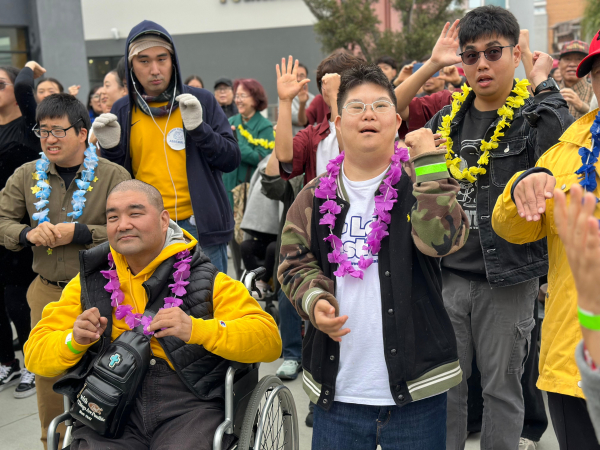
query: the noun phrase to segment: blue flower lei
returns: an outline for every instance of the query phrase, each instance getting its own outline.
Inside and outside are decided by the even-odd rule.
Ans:
[[[98,180],[95,176],[95,169],[98,164],[98,157],[96,154],[96,148],[94,144],[90,144],[84,153],[85,158],[83,164],[85,169],[81,172],[81,179],[75,179],[78,189],[73,194],[71,202],[74,210],[66,215],[71,217],[73,222],[81,216],[85,205],[85,193],[94,189],[90,185],[90,183]],[[33,179],[37,180],[36,186],[32,187],[32,191],[39,200],[34,203],[37,212],[32,215],[33,220],[38,221],[38,224],[51,221],[48,217],[49,212],[48,208],[41,210],[49,203],[48,199],[52,189],[48,182],[48,173],[50,162],[42,151],[41,158],[36,163],[36,171],[33,175]]]
[[[599,158],[600,152],[600,110],[590,129],[592,135],[591,144],[591,150],[584,147],[579,148],[579,154],[581,157],[582,165],[576,172],[580,177],[581,179],[579,183],[587,192],[595,192],[597,185],[595,174],[595,165]]]

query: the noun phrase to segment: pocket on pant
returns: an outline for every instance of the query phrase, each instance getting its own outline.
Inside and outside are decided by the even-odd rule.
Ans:
[[[531,332],[535,325],[535,318],[532,317],[515,324],[514,337],[514,341],[507,372],[510,374],[514,374],[522,372],[529,353],[531,338]]]

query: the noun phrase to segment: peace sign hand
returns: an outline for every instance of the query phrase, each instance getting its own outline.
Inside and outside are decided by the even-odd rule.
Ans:
[[[291,101],[299,94],[302,89],[310,80],[308,78],[299,82],[297,79],[297,72],[299,61],[295,59],[295,64],[292,56],[290,55],[286,66],[285,58],[282,57],[281,70],[279,64],[276,65],[277,79],[277,90],[280,101]]]

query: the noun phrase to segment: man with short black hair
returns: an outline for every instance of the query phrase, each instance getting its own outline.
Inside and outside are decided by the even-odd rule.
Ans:
[[[449,175],[444,162],[444,150],[436,149],[432,131],[423,128],[407,136],[411,160],[406,149],[395,148],[394,141],[401,120],[396,110],[393,86],[376,65],[360,65],[343,72],[339,89],[335,126],[345,151],[329,161],[326,172],[312,181],[302,190],[289,210],[283,231],[278,277],[283,289],[302,317],[310,320],[303,343],[303,386],[315,405],[312,450],[375,450],[379,443],[384,450],[442,449],[446,441],[446,391],[461,382],[462,375],[456,350],[456,340],[440,293],[441,279],[438,258],[458,251],[468,236],[468,219],[455,199],[460,187]],[[284,81],[291,78],[284,65]]]
[[[398,68],[397,63],[395,59],[389,56],[381,56],[376,60],[375,64],[380,67],[391,83],[396,77],[398,72]]]
[[[573,40],[563,44],[559,58],[559,69],[563,78],[556,83],[561,89],[561,93],[569,105],[569,111],[575,119],[579,119],[590,110],[590,104],[593,94],[593,90],[591,84],[584,78],[577,77],[577,68],[580,63],[589,53],[589,45],[585,42],[578,40]]]
[[[88,112],[83,104],[70,94],[59,93],[45,98],[38,106],[36,115],[37,125],[35,132],[39,136],[44,154],[41,159],[24,164],[8,180],[0,195],[0,240],[7,249],[17,252],[29,246],[33,251],[33,269],[38,275],[29,287],[27,298],[31,311],[32,328],[41,320],[43,308],[49,303],[58,301],[64,288],[79,270],[79,251],[93,247],[106,240],[106,222],[104,207],[108,193],[115,185],[130,178],[125,169],[102,158],[98,158],[92,148],[86,150],[88,133],[91,126]],[[39,415],[42,429],[42,443],[46,446],[47,427],[52,419],[63,412],[63,399],[51,389],[56,379],[36,376]],[[25,215],[29,216],[33,228],[21,223]]]
[[[455,330],[461,367],[466,376],[460,384],[448,392],[448,450],[464,449],[467,436],[467,380],[471,374],[474,348],[478,367],[481,371],[484,406],[481,441],[483,449],[514,450],[518,447],[524,421],[524,403],[521,384],[524,363],[528,355],[532,329],[535,325],[533,312],[538,293],[538,279],[549,271],[545,241],[521,245],[509,244],[495,233],[490,223],[493,205],[514,173],[531,165],[559,139],[572,120],[556,85],[547,78],[552,62],[548,54],[537,53],[530,77],[536,95],[532,98],[527,90],[528,82],[514,80],[514,71],[521,61],[519,24],[513,14],[501,7],[483,6],[470,11],[459,22],[457,35],[463,67],[470,88],[464,87],[463,92],[454,96],[452,105],[446,106],[431,119],[427,127],[440,133],[447,141],[447,164],[453,177],[459,181],[461,188],[458,200],[470,219],[470,237],[462,250],[441,259],[444,304]]]
[[[227,78],[219,78],[214,85],[214,91],[215,97],[217,101],[223,110],[227,118],[229,118],[239,113],[236,105],[234,101],[233,84],[231,80]]]

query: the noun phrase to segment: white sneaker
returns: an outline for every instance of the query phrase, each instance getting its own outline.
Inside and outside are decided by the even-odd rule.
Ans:
[[[0,391],[18,383],[20,379],[21,373],[19,361],[15,360],[12,365],[8,366],[0,364]]]
[[[538,445],[538,443],[534,441],[524,438],[520,438],[519,445],[519,450],[536,450]]]
[[[298,361],[290,360],[284,360],[283,364],[280,366],[276,372],[276,376],[281,379],[288,380],[294,380],[298,377],[298,372],[303,369],[301,365]]]

